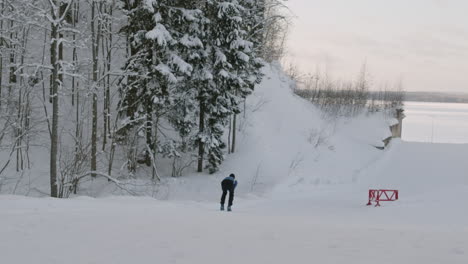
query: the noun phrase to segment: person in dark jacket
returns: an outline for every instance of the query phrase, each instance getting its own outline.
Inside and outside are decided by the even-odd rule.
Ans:
[[[229,198],[227,211],[231,211],[231,207],[233,203],[234,195],[234,191],[237,185],[237,180],[235,180],[235,175],[231,173],[228,177],[224,178],[222,182],[221,183],[222,190],[223,192],[221,198],[221,205],[220,210],[224,210],[225,199],[228,191],[229,191]]]

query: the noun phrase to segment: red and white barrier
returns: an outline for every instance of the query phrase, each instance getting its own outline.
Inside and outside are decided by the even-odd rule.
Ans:
[[[372,189],[370,190],[369,191],[369,199],[367,205],[372,205],[372,202],[375,202],[377,204],[374,206],[380,206],[380,202],[385,201],[394,201],[398,200],[399,196],[399,194],[398,190],[389,190],[383,189],[375,190],[377,189]]]

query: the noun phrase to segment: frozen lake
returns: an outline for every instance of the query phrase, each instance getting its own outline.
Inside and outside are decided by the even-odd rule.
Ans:
[[[405,102],[405,113],[406,117],[403,124],[403,133],[402,137],[404,141],[426,142],[441,143],[468,143],[468,104],[450,103],[437,103],[415,102]]]

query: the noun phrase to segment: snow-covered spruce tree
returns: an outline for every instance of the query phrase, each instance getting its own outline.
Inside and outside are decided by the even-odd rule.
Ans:
[[[191,44],[197,46],[202,43],[192,39],[186,33],[189,25],[195,21],[198,11],[185,9],[173,1],[165,0],[158,1],[153,0],[139,2],[130,11],[128,25],[125,30],[129,35],[131,49],[135,53],[128,59],[126,70],[131,77],[127,85],[122,92],[121,107],[131,107],[135,109],[133,116],[128,116],[132,126],[139,124],[144,128],[144,133],[146,141],[145,145],[146,153],[145,161],[148,165],[152,164],[154,169],[153,174],[157,176],[154,160],[158,146],[158,138],[157,133],[160,120],[172,110],[176,101],[180,85],[191,74],[193,67],[184,60]]]
[[[207,28],[207,34],[205,39],[207,55],[207,65],[211,72],[212,79],[208,81],[208,85],[205,90],[200,93],[198,99],[200,103],[200,122],[199,145],[199,172],[201,169],[200,162],[203,158],[203,153],[207,153],[208,163],[207,167],[210,173],[216,172],[224,157],[223,149],[227,146],[222,138],[225,127],[231,115],[240,113],[240,104],[243,99],[252,92],[254,82],[258,82],[258,78],[254,78],[249,72],[254,62],[260,68],[259,61],[252,57],[254,48],[254,43],[248,40],[248,20],[242,18],[249,15],[250,10],[247,2],[234,0],[227,1],[211,0],[206,2],[205,13],[210,22]]]
[[[204,12],[209,24],[204,30],[206,35],[204,39],[207,57],[204,68],[206,69],[206,84],[199,86],[199,90],[197,99],[199,103],[199,132],[197,137],[198,149],[198,173],[203,171],[203,163],[206,152],[208,161],[207,167],[210,173],[216,172],[219,166],[224,159],[223,150],[226,146],[222,139],[224,128],[227,122],[227,118],[233,113],[233,107],[234,95],[229,90],[227,80],[229,76],[229,71],[232,66],[227,60],[225,53],[228,43],[227,36],[229,33],[230,27],[229,22],[233,20],[231,14],[236,12],[239,18],[241,6],[237,2],[233,3],[216,0],[209,0],[205,2]]]
[[[163,155],[173,158],[173,176],[179,176],[185,166],[186,167],[194,161],[191,153],[198,145],[196,132],[199,106],[197,99],[199,95],[207,86],[207,81],[211,79],[211,74],[207,72],[206,63],[207,56],[202,41],[206,36],[205,30],[207,21],[203,13],[200,9],[200,0],[186,0],[180,2],[182,7],[178,10],[182,13],[184,20],[176,26],[180,28],[178,32],[182,33],[179,37],[179,43],[178,45],[181,57],[192,66],[192,72],[190,76],[186,76],[185,81],[176,83],[174,97],[174,103],[168,117],[173,127],[178,133],[180,137],[180,142],[167,142]],[[182,156],[183,152],[191,156],[188,160]]]

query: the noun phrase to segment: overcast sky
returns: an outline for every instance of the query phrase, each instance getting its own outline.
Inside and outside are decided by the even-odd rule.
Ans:
[[[365,60],[375,84],[381,83],[385,81],[394,82],[401,78],[407,91],[445,91],[468,92],[468,0],[289,0],[288,5],[295,16],[294,23],[289,39],[288,60],[297,64],[302,71],[315,72],[317,65],[322,69],[326,68],[334,78],[355,78]]]

